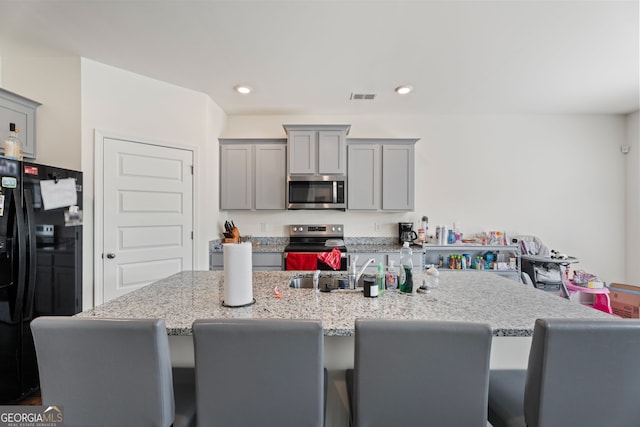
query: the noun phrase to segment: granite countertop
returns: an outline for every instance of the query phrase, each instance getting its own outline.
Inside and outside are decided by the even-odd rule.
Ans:
[[[397,243],[397,238],[373,238],[365,237],[361,238],[353,237],[344,238],[345,244],[348,253],[379,252],[399,252],[402,246]],[[274,252],[283,253],[287,244],[289,243],[289,239],[281,237],[257,237],[252,239],[253,245],[252,252]],[[209,249],[210,253],[222,253],[221,240],[209,241]],[[414,252],[422,251],[422,248],[418,246],[411,246]]]
[[[347,253],[360,253],[367,252],[371,253],[380,252],[399,252],[402,246],[401,245],[385,244],[346,244]],[[283,253],[287,244],[260,244],[252,246],[252,251],[256,253],[265,252],[272,252]],[[222,247],[212,247],[210,252],[215,253],[222,253]],[[412,247],[413,252],[422,251],[422,249],[418,247]]]
[[[346,244],[348,254],[349,253],[370,253],[383,252],[387,253],[392,252],[399,252],[403,245],[397,244],[378,244],[372,243],[374,244]],[[422,251],[422,248],[416,246],[412,246],[412,251],[417,252]]]
[[[348,336],[354,334],[354,323],[357,318],[412,319],[486,322],[492,327],[494,336],[531,336],[535,319],[544,317],[583,318],[614,318],[607,314],[543,291],[528,287],[492,273],[479,271],[441,272],[439,287],[431,292],[408,296],[395,291],[387,291],[377,298],[365,298],[362,292],[349,290],[316,293],[311,289],[293,289],[288,286],[290,278],[303,272],[269,271],[253,271],[253,295],[257,303],[243,308],[222,307],[224,271],[185,271],[161,280],[77,315],[83,317],[139,318],[164,318],[170,335],[191,335],[191,325],[196,318],[257,318],[322,319],[325,336]],[[415,272],[414,277],[418,284],[424,279],[424,272]],[[276,298],[274,286],[279,288],[281,299]]]

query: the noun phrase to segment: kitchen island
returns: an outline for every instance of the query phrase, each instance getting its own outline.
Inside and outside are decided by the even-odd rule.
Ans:
[[[492,348],[491,364],[493,368],[525,368],[535,319],[545,317],[586,318],[613,318],[610,315],[488,272],[478,271],[457,271],[441,272],[438,288],[428,293],[405,295],[395,291],[386,291],[377,298],[364,298],[362,291],[340,290],[327,293],[289,287],[290,278],[302,272],[268,271],[254,271],[252,276],[255,304],[240,308],[222,307],[224,271],[190,271],[176,274],[77,315],[84,317],[136,318],[164,318],[170,337],[172,359],[175,365],[193,365],[192,322],[199,318],[248,318],[263,319],[278,318],[322,320],[325,336],[325,366],[330,370],[327,403],[327,426],[348,426],[347,405],[343,370],[353,365],[354,323],[356,318],[412,319],[484,322],[491,326],[494,337]],[[416,282],[421,284],[426,275],[418,270],[414,275]],[[274,289],[277,285],[280,295],[278,299]],[[417,368],[425,361],[415,360]]]
[[[187,271],[176,274],[92,309],[82,312],[79,316],[127,318],[164,318],[170,335],[191,335],[191,324],[197,318],[259,318],[322,319],[325,336],[353,336],[355,318],[446,320],[489,323],[495,336],[523,337],[531,335],[535,319],[542,317],[585,317],[606,318],[610,316],[598,311],[498,276],[490,272],[472,271],[441,272],[438,288],[426,293],[407,295],[394,291],[387,291],[377,298],[364,298],[362,291],[338,290],[327,293],[288,287],[292,276],[305,272],[265,271],[254,271],[252,276],[255,304],[239,308],[231,308],[222,306],[224,271]],[[426,276],[420,271],[413,274],[417,283],[421,283]],[[274,291],[275,285],[280,290],[280,299]]]

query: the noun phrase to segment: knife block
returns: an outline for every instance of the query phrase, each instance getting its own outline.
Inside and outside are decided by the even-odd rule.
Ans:
[[[231,231],[232,237],[230,238],[225,237],[224,242],[225,243],[239,243],[240,239],[240,234],[238,229],[236,228],[238,227],[233,227]]]

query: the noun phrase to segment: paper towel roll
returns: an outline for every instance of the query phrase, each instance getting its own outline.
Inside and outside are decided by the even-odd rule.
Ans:
[[[252,290],[252,245],[249,241],[244,243],[231,243],[223,245],[224,277],[224,296],[223,305],[233,307],[245,306],[254,302]]]

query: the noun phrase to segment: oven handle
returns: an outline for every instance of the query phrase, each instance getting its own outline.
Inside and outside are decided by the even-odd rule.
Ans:
[[[314,254],[316,255],[322,253],[324,252],[306,252],[292,251],[292,253],[303,254]],[[345,252],[341,252],[341,258],[347,258],[347,253]],[[287,257],[289,252],[284,252],[284,258],[286,258]]]

